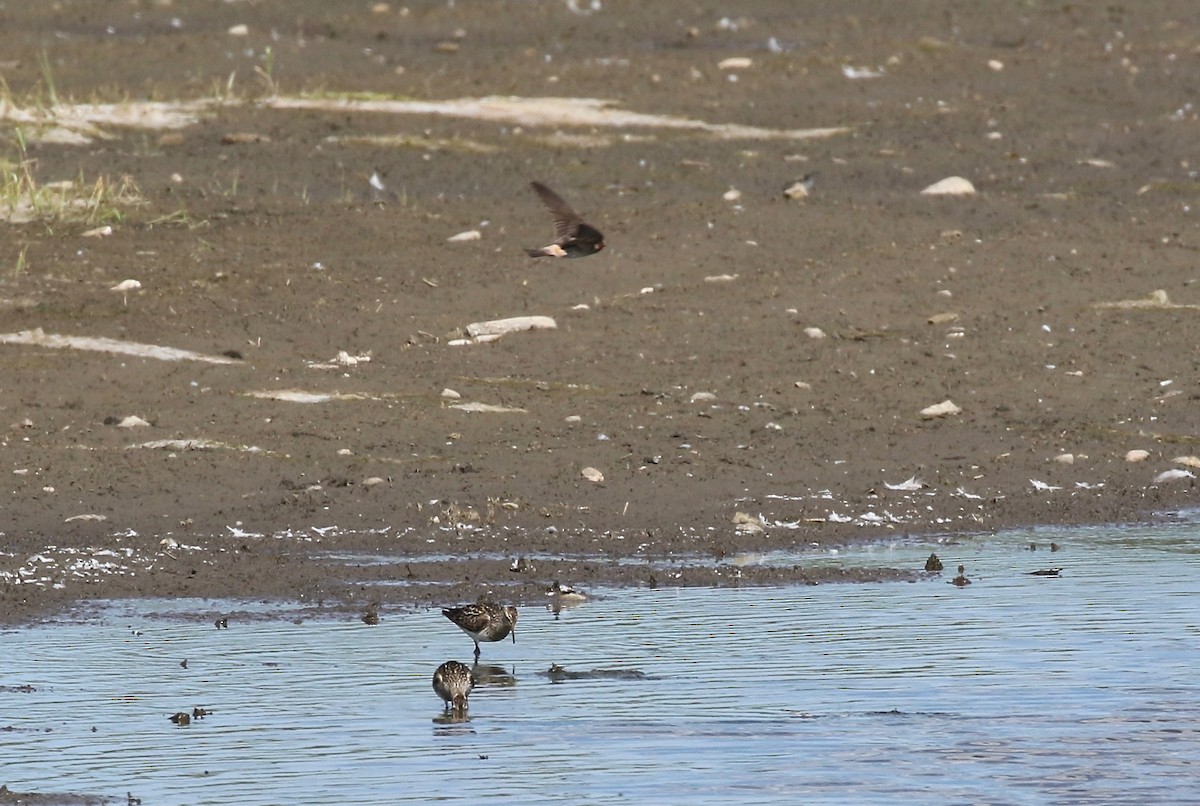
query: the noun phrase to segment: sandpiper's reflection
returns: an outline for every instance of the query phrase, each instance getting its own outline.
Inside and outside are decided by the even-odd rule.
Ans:
[[[514,671],[510,671],[503,666],[476,663],[471,669],[476,686],[493,686],[510,687],[515,686],[517,682]]]

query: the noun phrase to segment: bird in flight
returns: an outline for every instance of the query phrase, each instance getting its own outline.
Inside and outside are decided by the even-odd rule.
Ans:
[[[535,181],[530,185],[554,216],[555,224],[555,241],[550,245],[537,249],[526,249],[527,254],[534,258],[546,256],[564,258],[576,258],[590,256],[602,250],[605,246],[603,235],[599,230],[586,223],[562,197],[542,183]]]

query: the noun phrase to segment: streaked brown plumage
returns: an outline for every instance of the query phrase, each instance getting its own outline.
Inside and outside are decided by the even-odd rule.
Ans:
[[[582,219],[564,199],[544,184],[534,181],[531,186],[554,216],[555,224],[555,241],[546,247],[525,250],[530,257],[540,257],[544,256],[573,258],[584,257],[594,254],[605,247],[603,235],[599,230],[586,223]]]
[[[481,599],[478,603],[458,607],[443,609],[441,613],[475,641],[475,658],[477,662],[480,654],[479,641],[495,642],[503,639],[511,634],[515,644],[515,627],[517,620],[517,609],[512,606],[502,606],[489,600]]]
[[[445,701],[445,709],[461,715],[468,709],[468,697],[475,684],[475,680],[469,668],[465,664],[451,660],[440,665],[433,675],[432,684],[434,691]]]

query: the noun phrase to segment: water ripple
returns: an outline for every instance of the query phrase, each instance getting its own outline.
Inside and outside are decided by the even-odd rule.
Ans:
[[[379,626],[310,618],[296,622],[283,605],[201,601],[116,603],[81,621],[0,632],[0,752],[10,790],[71,791],[120,798],[127,791],[154,803],[391,803],[456,798],[524,803],[667,802],[951,803],[1189,802],[1200,757],[1199,621],[1193,603],[1200,542],[1194,524],[1163,529],[1050,531],[958,539],[954,545],[903,544],[841,553],[839,561],[916,567],[935,549],[949,569],[963,562],[975,584],[960,589],[937,577],[922,582],[780,588],[595,591],[592,600],[555,618],[545,610],[525,608],[516,643],[486,644],[468,722],[447,722],[429,683],[433,668],[447,658],[469,659],[472,645],[434,610],[384,612]],[[184,726],[172,725],[168,716],[199,706],[213,712]],[[596,675],[553,679],[544,674],[551,664]],[[1047,564],[1066,569],[1055,579],[1028,575]],[[213,628],[215,613],[231,613],[229,629]],[[803,553],[776,561],[826,563]],[[1027,550],[1054,540],[1062,551]]]

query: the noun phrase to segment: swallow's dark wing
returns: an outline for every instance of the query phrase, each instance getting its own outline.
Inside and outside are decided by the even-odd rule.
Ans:
[[[582,220],[566,201],[544,184],[534,181],[531,186],[552,213],[555,220],[555,233],[557,241],[561,242],[575,237]]]

